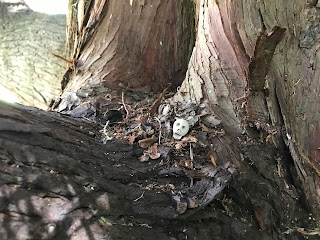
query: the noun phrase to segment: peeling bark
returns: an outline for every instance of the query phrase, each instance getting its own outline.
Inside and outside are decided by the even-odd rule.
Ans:
[[[266,76],[269,70],[271,63],[276,47],[282,39],[286,29],[276,26],[269,32],[262,33],[258,36],[253,58],[251,60],[249,66],[248,80],[247,101],[247,106],[246,110],[247,116],[247,121],[252,122],[256,124],[266,124],[270,123],[269,118],[269,113],[267,107],[265,87],[266,83]]]
[[[319,31],[318,32],[319,8],[313,4],[302,1],[291,2],[283,1],[276,2],[268,0],[258,1],[239,1],[201,0],[199,6],[199,20],[196,44],[194,48],[186,77],[176,97],[177,101],[191,100],[196,103],[203,103],[210,107],[213,113],[222,123],[228,132],[235,135],[240,135],[245,129],[252,134],[256,131],[272,136],[274,142],[280,149],[284,147],[283,138],[288,146],[305,193],[314,214],[320,219],[319,162],[319,140],[319,124],[320,114],[318,110],[319,94],[319,68],[317,63]],[[256,44],[261,32],[271,32],[275,25],[287,30],[282,40],[278,45],[274,53],[269,55],[272,59],[269,66],[264,66],[260,68],[257,74],[261,75],[261,81],[255,82],[250,67],[250,62],[255,61],[255,54]],[[246,89],[259,82],[259,93],[247,94]],[[250,122],[250,111],[252,117],[260,120],[247,127]],[[249,112],[243,109],[247,103]]]

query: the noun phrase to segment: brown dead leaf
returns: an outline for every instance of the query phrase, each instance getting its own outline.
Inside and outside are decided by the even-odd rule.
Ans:
[[[130,145],[132,145],[136,138],[136,136],[134,135],[130,135],[129,137],[129,141]]]
[[[158,159],[160,156],[160,154],[157,150],[157,143],[154,144],[150,147],[148,151],[149,155],[150,158],[153,159]]]
[[[271,134],[269,134],[265,139],[265,140],[267,143],[270,139],[271,138]]]
[[[181,161],[180,159],[179,165],[184,167],[191,168],[192,168],[192,164],[191,160],[187,160],[183,159]]]
[[[217,167],[216,161],[214,157],[215,156],[210,155],[211,163],[212,161],[213,166]]]
[[[181,142],[177,142],[175,146],[176,149],[178,150],[182,149],[183,145],[184,144],[180,141]]]
[[[171,151],[174,150],[170,147],[164,146],[160,145],[162,146],[159,146],[157,150],[164,159],[167,159],[171,157],[169,156]]]
[[[184,145],[185,147],[185,143],[197,143],[198,141],[198,139],[190,135],[188,135],[183,138],[182,139],[182,140],[177,142],[175,146],[176,149],[179,150],[183,148]]]
[[[189,142],[196,143],[198,142],[198,139],[195,137],[190,135],[186,135],[188,136],[183,137],[181,141],[181,142],[186,143],[188,142],[189,144]]]
[[[138,141],[140,147],[144,148],[148,148],[156,141],[156,137],[154,135],[150,138],[143,139]]]
[[[307,113],[303,114],[303,120],[305,121],[307,118],[307,114],[305,114]]]

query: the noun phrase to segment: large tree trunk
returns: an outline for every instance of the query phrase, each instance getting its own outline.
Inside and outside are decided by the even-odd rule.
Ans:
[[[66,63],[50,54],[50,52],[63,56],[65,45],[65,15],[48,15],[31,11],[25,3],[6,3],[0,2],[0,84],[16,95],[21,103],[26,105],[35,106],[40,108],[47,109],[51,101],[57,97],[61,91],[60,83],[63,75],[66,69]]]
[[[129,1],[111,1],[79,1],[78,11],[80,28],[72,21],[68,24],[69,38],[75,45],[69,44],[70,67],[62,82],[64,93],[52,108],[77,116],[92,117],[96,120],[107,114],[106,105],[112,103],[111,89],[126,91],[126,96],[134,96],[138,90],[165,88],[167,83],[178,84],[181,78],[172,79],[187,70],[186,77],[174,99],[182,106],[190,102],[207,112],[199,114],[199,121],[194,127],[194,132],[202,128],[204,133],[198,132],[198,138],[203,142],[196,144],[194,164],[197,168],[181,172],[174,162],[181,152],[168,162],[141,163],[136,159],[143,152],[113,141],[103,145],[92,137],[96,133],[90,123],[52,114],[2,105],[1,110],[0,140],[5,169],[1,175],[3,184],[3,217],[9,219],[3,227],[4,234],[21,234],[12,228],[22,221],[29,237],[52,234],[56,239],[70,237],[86,239],[101,237],[115,239],[155,239],[183,239],[187,238],[212,239],[303,239],[305,235],[316,240],[319,234],[315,226],[319,217],[318,209],[317,140],[316,128],[319,112],[309,98],[317,99],[318,95],[309,87],[320,88],[315,78],[302,78],[309,70],[295,65],[294,54],[302,54],[301,48],[305,42],[303,31],[287,25],[293,21],[298,26],[311,26],[299,12],[304,8],[317,12],[313,6],[295,4],[289,5],[283,1],[270,5],[271,1],[238,1],[198,0],[194,6],[191,1]],[[188,69],[184,65],[193,44],[193,27],[185,27],[195,15],[197,34]],[[209,159],[218,166],[211,175],[200,175],[209,166],[200,164]],[[290,95],[299,86],[311,92],[305,100],[301,91]],[[199,178],[193,186],[186,187],[191,173]],[[302,102],[309,105],[298,112],[297,102]],[[22,201],[15,200],[25,193],[27,197]],[[70,20],[75,18],[75,13],[71,11]],[[192,199],[197,192],[197,200]]]
[[[101,134],[97,132],[95,124],[86,120],[82,120],[30,108],[0,103],[0,157],[1,161],[0,188],[0,229],[1,239],[177,239],[280,239],[284,237],[291,239],[303,239],[303,234],[310,233],[305,229],[313,228],[312,221],[304,208],[287,169],[281,169],[282,178],[276,175],[277,170],[273,165],[274,157],[282,157],[270,145],[266,150],[260,149],[264,144],[247,146],[243,151],[242,175],[230,182],[230,178],[234,171],[232,165],[216,168],[214,177],[204,177],[193,186],[181,189],[182,185],[187,186],[190,179],[176,171],[172,177],[167,164],[159,165],[159,161],[154,161],[149,164],[140,162],[138,158],[144,150],[122,143],[117,140],[108,142],[104,145],[100,141]],[[232,150],[227,136],[212,138],[214,147],[222,149],[219,155],[236,162],[235,156],[240,153]],[[191,193],[201,192],[201,188],[213,194],[209,204],[190,207]],[[230,184],[229,188],[224,190],[224,195],[219,194],[225,187]],[[163,175],[163,171],[169,174]]]
[[[267,0],[263,1],[224,1],[198,0],[199,22],[197,40],[189,66],[185,81],[176,97],[177,102],[190,100],[195,103],[206,102],[216,116],[220,119],[230,134],[237,135],[245,128],[249,131],[251,126],[265,133],[264,137],[269,135],[276,139],[276,145],[281,149],[282,136],[287,144],[309,205],[319,220],[320,214],[320,144],[319,140],[320,132],[319,91],[320,85],[318,75],[319,68],[316,62],[318,47],[319,32],[317,26],[320,10],[315,4],[298,1],[294,2],[280,1],[275,2]],[[246,103],[246,109],[242,108]]]
[[[255,238],[261,238],[264,234],[255,227],[249,227],[247,223],[243,223],[239,220],[227,217],[223,213],[212,208],[200,212],[191,217],[187,215],[179,215],[180,209],[171,194],[159,189],[167,184],[175,184],[176,188],[188,178],[168,178],[158,175],[160,169],[155,167],[155,162],[150,165],[141,162],[136,158],[143,152],[119,141],[112,141],[105,145],[98,141],[99,137],[94,123],[69,117],[62,117],[56,113],[48,113],[35,109],[1,103],[0,110],[0,157],[1,161],[0,188],[0,203],[1,219],[0,229],[1,239],[156,239],[179,239],[183,237],[207,239],[211,236],[216,236],[222,239],[239,239],[241,234]],[[225,182],[223,170],[216,174]],[[225,184],[217,178],[217,183],[221,185]]]
[[[196,42],[185,79],[175,99],[179,102],[190,101],[197,104],[203,103],[207,106],[207,110],[220,120],[230,136],[238,137],[246,130],[249,135],[269,139],[282,151],[289,150],[309,205],[317,216],[320,211],[319,183],[319,121],[320,117],[317,104],[319,99],[319,85],[316,62],[317,42],[316,22],[319,10],[314,4],[300,2],[288,5],[284,0],[272,5],[270,0],[256,2],[204,0],[197,0],[195,13],[197,33]],[[191,45],[192,28],[187,28],[186,22],[190,22],[193,6],[189,4],[182,5],[176,1],[162,2],[133,1],[129,3],[120,3],[99,1],[86,6],[86,12],[91,11],[91,18],[85,15],[81,19],[82,34],[76,36],[74,31],[69,31],[70,39],[76,39],[73,54],[75,63],[66,76],[63,87],[69,82],[59,110],[70,109],[75,102],[79,104],[70,94],[75,93],[81,97],[107,91],[101,85],[111,88],[133,89],[144,86],[153,89],[165,86],[178,69],[183,72],[184,63]],[[175,44],[185,38],[190,40]],[[173,83],[179,83],[179,78],[175,78]],[[163,64],[167,64],[171,67],[165,68]]]
[[[65,91],[77,92],[82,87],[93,88],[101,85],[113,89],[140,89],[158,91],[168,86],[168,82],[177,87],[183,80],[194,42],[194,21],[193,2],[188,0],[180,1],[120,1],[112,0],[110,1],[90,1],[80,1],[78,5],[76,1],[69,1],[70,10],[67,24],[68,38],[68,49],[69,57],[73,59],[72,74],[68,79],[69,83]],[[72,6],[79,6],[77,13]],[[63,88],[67,85],[65,81]]]

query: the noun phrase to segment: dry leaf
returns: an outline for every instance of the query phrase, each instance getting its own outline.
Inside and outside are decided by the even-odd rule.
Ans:
[[[182,139],[182,140],[177,142],[175,146],[176,149],[178,150],[182,149],[182,148],[185,144],[183,143],[197,143],[198,141],[198,139],[190,135],[188,135],[183,138]]]
[[[183,159],[181,161],[180,159],[179,165],[184,167],[191,168],[192,168],[192,164],[191,160],[187,160]]]
[[[271,136],[270,133],[265,139],[266,143],[267,142],[270,140]]]
[[[307,117],[307,114],[305,112],[303,115],[303,120],[305,121]]]
[[[198,139],[193,136],[189,135],[188,135],[184,137],[183,137],[181,141],[182,142],[184,143],[189,142],[187,143],[191,142],[196,143],[198,142]]]
[[[148,151],[149,155],[150,158],[153,159],[158,159],[160,157],[160,153],[157,152],[157,143],[156,143],[150,147]]]
[[[157,150],[164,159],[167,159],[171,157],[169,156],[171,151],[172,151],[172,148],[170,147],[163,146],[159,146]]]
[[[129,141],[130,145],[132,145],[136,138],[136,136],[134,135],[130,135],[129,137]]]
[[[147,151],[145,151],[142,156],[139,157],[140,162],[145,162],[149,160],[149,155]]]
[[[178,150],[182,149],[183,145],[183,143],[182,142],[178,142],[175,146],[176,149]]]
[[[214,157],[215,156],[210,155],[210,158],[212,163],[216,168],[217,166],[216,161]]]
[[[143,139],[139,141],[138,142],[140,147],[145,148],[147,148],[151,146],[156,140],[156,139],[154,135],[150,138]]]

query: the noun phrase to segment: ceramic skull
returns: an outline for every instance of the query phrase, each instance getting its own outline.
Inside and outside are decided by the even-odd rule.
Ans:
[[[174,139],[179,140],[188,133],[189,129],[189,125],[187,121],[183,119],[176,119],[176,120],[173,125],[173,135]]]

